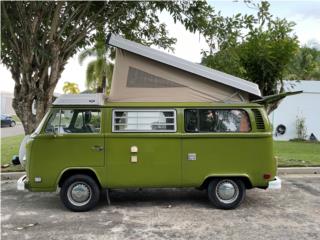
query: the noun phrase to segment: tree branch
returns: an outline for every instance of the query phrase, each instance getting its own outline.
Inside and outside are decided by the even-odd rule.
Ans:
[[[50,26],[49,42],[52,42],[53,40],[53,36],[57,33],[57,29],[59,25],[60,16],[60,12],[64,3],[65,2],[59,1],[55,8],[55,9],[52,21],[51,28]]]
[[[80,13],[80,19],[85,15],[83,14],[87,11],[83,11],[88,9],[87,8],[90,6],[90,2],[87,2],[86,7],[85,5],[85,9],[82,9],[82,5],[78,5],[78,6],[72,13],[68,18],[68,20],[61,26],[61,30],[59,32],[58,38],[60,38],[66,29],[76,16],[76,15]]]
[[[15,45],[12,45],[18,53],[21,49],[20,50],[19,45],[17,41],[16,36],[14,31],[9,17],[7,11],[6,7],[6,3],[3,2],[1,3],[4,16],[3,20],[6,22],[6,26],[7,26],[9,30],[11,35],[11,39],[14,44]]]

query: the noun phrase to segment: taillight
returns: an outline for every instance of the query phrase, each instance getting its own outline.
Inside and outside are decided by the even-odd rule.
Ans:
[[[267,180],[271,178],[271,174],[269,173],[265,173],[263,176],[264,179]]]

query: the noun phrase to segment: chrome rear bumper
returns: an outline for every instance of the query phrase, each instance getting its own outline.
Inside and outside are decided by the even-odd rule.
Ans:
[[[18,191],[22,191],[26,189],[27,177],[25,174],[24,176],[20,177],[17,182],[17,189]]]
[[[277,175],[274,180],[269,182],[267,190],[268,189],[281,189],[282,180],[281,182],[281,180]]]

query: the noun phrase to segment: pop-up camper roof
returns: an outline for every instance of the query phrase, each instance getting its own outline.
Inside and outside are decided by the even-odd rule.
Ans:
[[[116,57],[111,89],[110,95],[107,101],[118,102],[199,102],[243,102],[260,99],[261,94],[257,84],[242,79],[201,65],[190,62],[174,56],[128,40],[112,34],[109,34],[107,41],[108,45],[116,47]]]

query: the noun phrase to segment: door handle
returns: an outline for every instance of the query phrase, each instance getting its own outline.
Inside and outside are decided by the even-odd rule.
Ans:
[[[91,149],[96,151],[100,151],[98,152],[103,151],[104,148],[102,146],[94,145]]]

